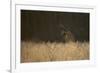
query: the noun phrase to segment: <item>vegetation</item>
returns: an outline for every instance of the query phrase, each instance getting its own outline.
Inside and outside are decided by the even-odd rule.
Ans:
[[[31,41],[22,41],[21,44],[21,61],[22,63],[27,62],[39,62],[54,61],[61,61],[76,60],[85,60],[89,59],[89,43],[87,42],[81,42],[75,41],[77,42],[71,41],[63,43],[59,43],[55,42],[51,43],[52,42],[38,42],[38,43]]]

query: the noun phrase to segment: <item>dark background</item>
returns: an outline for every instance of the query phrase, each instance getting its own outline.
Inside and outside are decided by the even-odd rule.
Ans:
[[[53,42],[57,41],[62,42],[63,40],[60,33],[61,31],[61,29],[59,27],[60,24],[63,24],[67,30],[71,31],[74,35],[75,39],[79,41],[89,41],[89,13],[83,13],[67,12],[57,12],[53,11],[55,12],[49,11],[39,11],[25,10],[21,10],[21,40],[24,41],[37,39],[41,41],[49,41]]]

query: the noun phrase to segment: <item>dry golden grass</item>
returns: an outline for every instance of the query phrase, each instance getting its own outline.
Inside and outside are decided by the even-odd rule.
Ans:
[[[89,58],[89,43],[87,42],[70,42],[72,41],[64,43],[60,43],[54,42],[55,43],[46,42],[48,43],[43,42],[37,43],[30,41],[23,41],[21,44],[21,61],[22,63],[27,62],[39,62],[54,61],[61,61],[76,60],[88,60]]]

